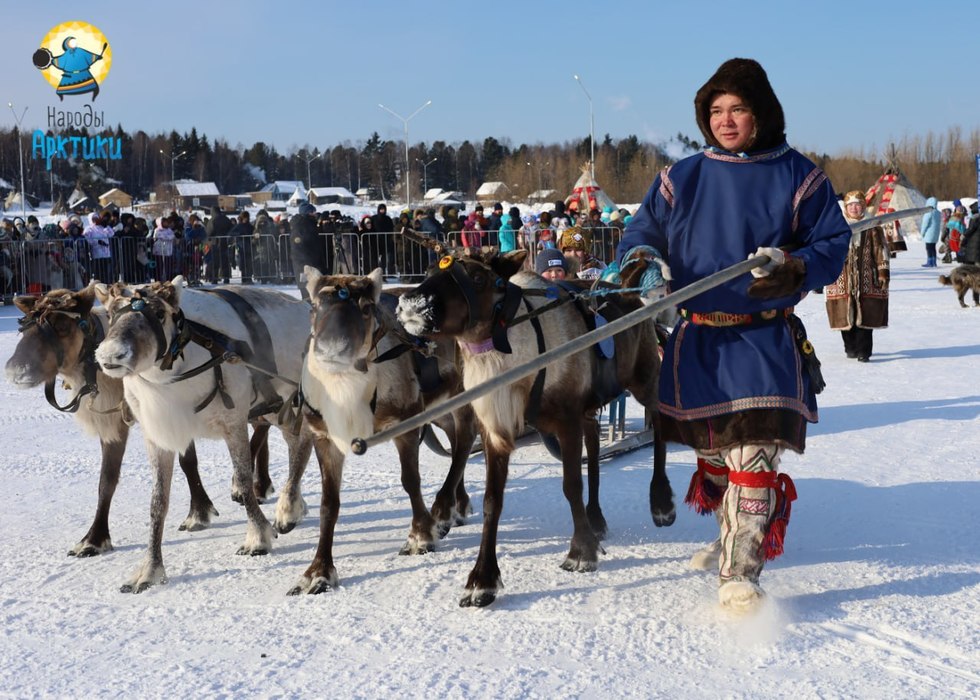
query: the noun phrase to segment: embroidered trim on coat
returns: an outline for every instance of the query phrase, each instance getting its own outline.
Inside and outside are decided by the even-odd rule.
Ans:
[[[672,181],[670,179],[670,172],[671,166],[666,166],[661,173],[661,184],[659,190],[661,195],[667,203],[669,207],[673,208],[674,202],[674,189]]]
[[[820,168],[816,168],[807,175],[807,176],[796,192],[793,199],[793,215],[791,229],[794,233],[797,230],[799,221],[799,210],[803,202],[814,194],[827,178],[826,174]]]

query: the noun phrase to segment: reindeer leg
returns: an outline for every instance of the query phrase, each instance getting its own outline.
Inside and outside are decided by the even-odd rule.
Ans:
[[[211,517],[220,515],[205,490],[200,477],[198,467],[198,459],[195,445],[193,441],[183,455],[179,455],[178,461],[187,481],[190,493],[190,509],[188,515],[178,528],[182,531],[197,531],[205,529],[210,525]]]
[[[586,512],[590,525],[599,541],[605,539],[607,535],[608,526],[601,509],[599,498],[600,472],[599,467],[599,432],[600,428],[595,413],[583,417],[583,427],[584,441],[587,459],[588,501]]]
[[[393,441],[398,452],[401,465],[401,479],[403,487],[409,496],[413,513],[412,522],[407,540],[399,552],[402,555],[424,554],[433,551],[435,541],[438,537],[436,523],[426,507],[421,491],[418,462],[419,430],[414,430],[397,437]]]
[[[595,571],[598,563],[599,540],[588,520],[582,496],[583,492],[581,460],[583,443],[582,421],[559,421],[559,429],[555,432],[561,447],[563,467],[563,492],[570,506],[574,529],[569,552],[561,567],[568,571],[578,571],[582,572]]]
[[[341,482],[344,460],[344,456],[333,444],[327,436],[316,436],[313,441],[321,476],[320,532],[317,548],[313,561],[301,577],[300,581],[289,590],[287,595],[297,595],[301,593],[318,594],[337,587],[339,580],[332,558],[332,548],[336,523],[339,515]]]
[[[260,555],[267,554],[271,549],[273,540],[277,535],[260,508],[252,487],[252,459],[249,445],[248,426],[246,422],[240,422],[226,427],[225,439],[234,469],[233,484],[237,486],[244,502],[248,523],[246,537],[242,546],[237,550],[237,554]]]
[[[271,426],[267,421],[261,420],[255,424],[250,441],[250,450],[254,464],[253,479],[252,487],[256,497],[260,503],[272,495],[275,491],[269,472],[269,457],[268,436]]]
[[[485,430],[482,434],[486,465],[486,484],[483,508],[483,530],[478,558],[465,586],[466,591],[460,602],[460,607],[484,607],[489,605],[495,600],[498,588],[502,586],[496,551],[497,534],[503,503],[504,490],[508,474],[510,453],[513,449],[513,443],[501,444],[503,439],[497,436],[490,438]]]
[[[676,513],[673,501],[673,494],[666,471],[666,444],[662,438],[661,433],[655,425],[654,448],[654,468],[650,486],[649,497],[650,509],[654,524],[658,527],[669,526],[673,524],[676,517]]]
[[[439,538],[444,538],[451,528],[465,523],[465,519],[472,511],[469,496],[466,491],[463,479],[466,463],[476,435],[474,418],[471,407],[467,406],[453,414],[438,420],[437,424],[446,432],[450,439],[452,460],[449,472],[434,501],[431,512],[436,522]]]
[[[94,520],[85,536],[68,552],[68,556],[91,557],[112,550],[112,545],[109,531],[108,518],[112,499],[120,477],[120,470],[127,443],[128,427],[124,427],[120,442],[111,443],[101,440],[101,451],[102,455],[97,508]]]
[[[289,458],[289,475],[278,500],[275,513],[274,525],[277,531],[284,534],[291,531],[309,511],[301,492],[301,482],[313,448],[313,437],[308,426],[304,423],[298,436],[293,434],[284,426],[281,433],[287,445]]]
[[[174,453],[163,449],[147,441],[146,445],[154,475],[154,481],[151,499],[151,527],[149,544],[142,565],[119,590],[125,593],[141,593],[153,585],[165,583],[167,579],[162,556],[162,542],[165,518],[168,512],[174,460]]]

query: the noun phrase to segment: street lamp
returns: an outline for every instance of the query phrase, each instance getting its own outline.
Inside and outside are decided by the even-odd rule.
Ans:
[[[429,161],[425,162],[420,159],[415,159],[423,166],[423,178],[424,182],[423,187],[423,199],[425,194],[428,190],[427,183],[427,166],[437,161],[438,159],[436,156]]]
[[[573,77],[579,84],[588,99],[590,115],[590,131],[591,153],[591,159],[590,163],[591,167],[591,176],[594,181],[595,177],[595,149],[594,126],[593,104],[592,99],[581,80],[579,76],[576,73]]]
[[[409,163],[409,159],[408,122],[424,109],[432,103],[429,99],[407,118],[403,117],[382,104],[377,105],[382,109],[388,112],[403,122],[404,127],[405,149],[405,167],[406,197],[405,206],[410,208]]]
[[[307,169],[307,179],[308,187],[312,190],[311,169],[311,162],[323,155],[318,152],[318,149],[314,149],[313,155],[308,158],[296,154],[296,158],[298,158],[306,163]]]
[[[543,189],[543,180],[542,173],[544,168],[550,165],[550,162],[547,162],[540,166],[535,166],[530,162],[526,162],[527,165],[536,168],[538,172],[539,186],[539,191]]]
[[[186,151],[182,151],[175,155],[171,152],[171,156],[167,156],[162,149],[159,149],[160,154],[171,159],[171,185],[172,199],[171,201],[172,207],[175,200],[176,191],[175,180],[175,160],[186,154]]]
[[[21,124],[28,108],[26,105],[18,118],[12,102],[7,103],[14,117],[17,124],[17,136],[19,152],[20,175],[21,183],[21,192],[22,218],[26,217],[26,207],[25,192],[24,173],[22,147],[21,130]]]

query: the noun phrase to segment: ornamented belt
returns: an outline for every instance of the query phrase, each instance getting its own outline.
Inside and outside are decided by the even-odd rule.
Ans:
[[[775,309],[751,313],[707,312],[692,312],[686,309],[681,309],[679,313],[683,318],[696,325],[723,327],[753,325],[770,322],[782,318],[787,318],[794,312],[794,306],[783,309]]]

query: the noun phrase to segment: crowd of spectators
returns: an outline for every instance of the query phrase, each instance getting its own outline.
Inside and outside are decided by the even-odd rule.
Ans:
[[[0,291],[6,298],[16,293],[40,293],[57,287],[80,288],[92,281],[140,283],[183,275],[189,285],[228,284],[236,275],[242,284],[299,282],[304,264],[313,264],[333,273],[364,274],[380,266],[387,277],[409,279],[420,276],[434,260],[434,253],[401,237],[402,228],[411,228],[449,246],[494,247],[501,251],[528,250],[527,269],[535,270],[535,259],[541,250],[557,249],[570,259],[569,276],[589,276],[611,257],[630,213],[624,209],[591,210],[580,215],[557,202],[553,210],[522,214],[518,207],[495,203],[487,214],[480,203],[470,212],[450,206],[401,210],[394,219],[380,203],[375,212],[356,220],[338,210],[319,210],[307,202],[294,217],[261,210],[253,216],[246,210],[230,217],[215,206],[209,212],[175,211],[150,219],[111,207],[87,214],[68,214],[42,225],[36,215],[6,217],[0,226]]]

